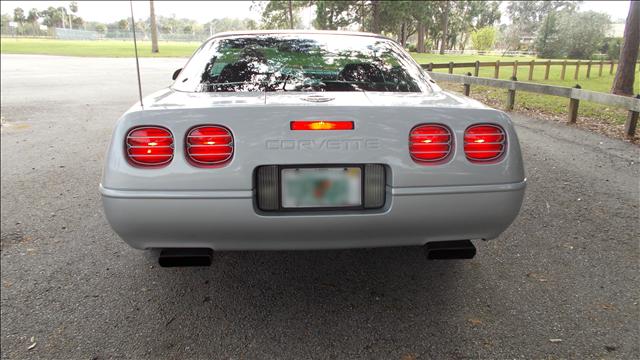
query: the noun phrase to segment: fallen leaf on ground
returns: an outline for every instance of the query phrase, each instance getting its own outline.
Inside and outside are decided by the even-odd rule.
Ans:
[[[481,323],[483,322],[479,319],[472,318],[467,320],[470,324],[471,324],[475,326],[483,324]]]
[[[540,282],[547,282],[548,280],[541,274],[536,273],[532,272],[531,273],[527,273],[527,277],[532,278],[539,281]]]

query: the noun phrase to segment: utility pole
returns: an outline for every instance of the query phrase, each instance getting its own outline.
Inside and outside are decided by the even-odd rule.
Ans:
[[[158,43],[158,37],[156,20],[154,6],[154,1],[150,0],[150,25],[151,29],[152,49],[152,53],[157,53],[159,52]]]

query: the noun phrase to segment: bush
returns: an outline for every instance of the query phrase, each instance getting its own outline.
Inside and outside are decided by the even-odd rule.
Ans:
[[[619,58],[621,46],[623,38],[606,38],[600,50],[601,53],[607,54],[607,58],[610,60],[618,60]]]
[[[484,50],[490,50],[493,46],[495,42],[496,34],[496,30],[492,27],[484,27],[480,29],[475,31],[471,35],[471,39],[474,49],[481,51]]]

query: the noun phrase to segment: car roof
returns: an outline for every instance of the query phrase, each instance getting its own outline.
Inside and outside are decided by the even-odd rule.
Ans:
[[[207,39],[207,41],[216,38],[243,36],[248,36],[267,35],[271,34],[276,35],[314,35],[312,34],[331,35],[356,36],[382,38],[388,40],[395,41],[383,35],[368,32],[350,31],[324,30],[241,30],[239,31],[230,31],[217,33]]]

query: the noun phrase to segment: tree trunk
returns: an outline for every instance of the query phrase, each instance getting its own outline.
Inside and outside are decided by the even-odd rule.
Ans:
[[[335,6],[332,2],[331,7],[331,11],[330,11],[328,23],[329,23],[328,29],[332,30],[336,30],[334,28],[333,22],[335,10],[334,8]]]
[[[404,21],[401,26],[400,37],[400,42],[403,48],[406,46],[406,26]]]
[[[421,22],[418,22],[418,29],[417,42],[416,49],[418,53],[424,53],[425,51],[425,25],[423,21],[419,21]]]
[[[364,32],[366,28],[365,25],[365,16],[366,18],[365,11],[365,0],[362,0],[360,6],[360,11],[361,25],[360,29]]]
[[[152,47],[152,53],[157,53],[159,52],[158,43],[158,36],[156,20],[154,6],[154,1],[150,0],[150,20]]]
[[[372,0],[371,4],[372,8],[372,18],[371,31],[374,33],[379,33],[381,32],[380,19],[380,15],[379,0]]]
[[[290,29],[294,29],[293,9],[293,7],[292,0],[289,0],[288,3],[288,9],[289,21]]]
[[[618,66],[611,91],[614,94],[629,96],[633,96],[633,88],[636,63],[638,59],[638,53],[640,45],[640,2],[631,0],[629,12],[626,22],[623,40],[623,44],[621,48]]]
[[[445,4],[442,21],[442,40],[440,45],[440,49],[439,54],[443,55],[445,51],[445,47],[447,42],[448,22],[450,3],[449,1],[446,1]]]

